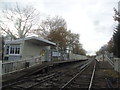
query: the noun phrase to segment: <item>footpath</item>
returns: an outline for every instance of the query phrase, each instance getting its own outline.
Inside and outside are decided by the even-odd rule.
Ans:
[[[97,88],[99,87],[100,88],[108,88],[108,86],[106,80],[109,80],[113,86],[113,88],[120,88],[120,73],[119,73],[113,69],[113,67],[107,62],[109,61],[99,61],[98,63],[97,61],[97,66],[95,74],[97,77],[98,78],[94,78],[93,86]]]

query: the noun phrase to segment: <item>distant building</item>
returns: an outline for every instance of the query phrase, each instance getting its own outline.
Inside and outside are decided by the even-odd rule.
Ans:
[[[41,60],[46,61],[46,60],[49,61],[51,60],[51,53],[50,48],[51,46],[55,46],[56,44],[47,40],[33,36],[32,37],[28,37],[23,39],[19,39],[11,41],[7,41],[6,40],[5,45],[4,60],[19,60],[23,59],[21,60],[28,58],[39,56],[41,56]]]

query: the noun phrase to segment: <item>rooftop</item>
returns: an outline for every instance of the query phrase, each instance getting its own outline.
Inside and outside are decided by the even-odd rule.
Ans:
[[[15,40],[10,41],[6,41],[5,44],[10,44],[23,43],[21,42],[26,41],[34,43],[41,45],[49,46],[50,45],[55,46],[57,44],[55,43],[42,38],[34,36],[30,37],[28,37]]]

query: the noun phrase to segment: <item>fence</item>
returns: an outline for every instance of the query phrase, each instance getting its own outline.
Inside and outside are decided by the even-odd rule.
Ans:
[[[113,63],[112,59],[110,59],[107,55],[103,55],[105,56],[105,60],[107,60],[112,66],[113,68],[114,66],[114,61]]]
[[[104,54],[104,56],[102,55],[97,56],[96,59],[99,61],[107,61],[112,65],[110,66],[114,67],[114,63],[113,60],[108,57],[107,54]]]
[[[41,58],[41,56],[37,56],[37,57],[30,58],[22,60],[15,61],[7,62],[3,62],[2,65],[2,75],[10,73],[17,71],[22,70],[29,67],[34,66],[34,65],[42,63]]]
[[[113,60],[108,57],[107,56],[106,54],[106,60],[111,64],[115,71],[119,72],[120,74],[120,58],[113,58]]]
[[[120,72],[120,58],[114,58],[112,54],[107,53],[107,54],[104,55],[104,59],[103,60],[103,55],[100,55],[95,58],[99,61],[103,61],[104,60],[109,62],[114,69],[115,71]],[[112,57],[111,58],[111,56],[112,56]]]
[[[88,58],[84,55],[73,54],[69,54],[69,59],[71,60],[75,60],[73,59],[78,60],[86,59]]]

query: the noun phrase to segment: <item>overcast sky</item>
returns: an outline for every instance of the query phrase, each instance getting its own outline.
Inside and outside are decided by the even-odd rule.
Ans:
[[[5,4],[6,5],[10,5],[15,2],[19,2],[20,5],[33,5],[34,9],[35,8],[42,13],[48,14],[52,16],[57,15],[61,16],[66,20],[68,29],[70,29],[72,32],[80,34],[80,41],[83,45],[83,47],[88,53],[89,54],[95,54],[96,51],[100,49],[99,48],[108,42],[112,36],[114,27],[118,24],[113,20],[114,13],[113,9],[114,7],[117,8],[119,0],[0,0],[0,8],[3,8]]]

